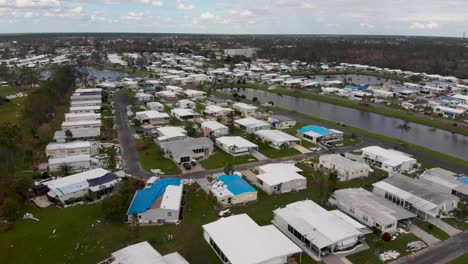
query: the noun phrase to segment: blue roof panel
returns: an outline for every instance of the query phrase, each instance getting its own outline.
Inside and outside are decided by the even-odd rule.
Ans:
[[[131,215],[135,213],[141,213],[147,211],[161,195],[163,195],[168,185],[178,186],[181,184],[181,180],[178,178],[166,178],[162,179],[156,181],[150,188],[147,188],[137,191],[130,206],[128,210],[127,215]]]
[[[255,188],[254,188],[238,175],[223,175],[218,178],[218,180],[223,182],[227,187],[228,190],[235,195],[244,194],[242,193],[251,192],[257,192]]]
[[[309,125],[297,130],[297,132],[303,134],[309,132],[314,132],[321,135],[327,135],[331,133],[332,133],[329,129],[322,127],[313,125]]]
[[[465,184],[468,184],[468,177],[466,176],[461,177],[457,178],[457,181],[461,182]]]
[[[366,89],[364,88],[359,86],[347,85],[343,88],[348,89],[359,91],[363,91]]]

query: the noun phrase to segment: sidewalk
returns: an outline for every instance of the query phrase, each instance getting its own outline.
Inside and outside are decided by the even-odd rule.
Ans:
[[[438,227],[451,236],[457,235],[458,234],[462,232],[461,230],[455,228],[448,224],[437,218],[431,218],[433,217],[429,218],[428,217],[427,221]]]
[[[416,225],[412,225],[409,231],[418,237],[422,240],[429,246],[431,246],[439,242],[440,242],[440,240],[432,235],[423,230],[417,226]]]

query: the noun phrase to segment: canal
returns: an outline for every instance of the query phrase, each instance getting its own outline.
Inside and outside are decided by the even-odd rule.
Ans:
[[[370,132],[379,134],[398,139],[418,145],[436,151],[466,160],[468,160],[468,137],[442,130],[414,123],[409,123],[411,130],[402,133],[398,126],[404,123],[402,120],[354,109],[302,98],[276,94],[270,92],[246,88],[236,91],[240,95],[245,95],[247,99],[251,100],[256,96],[260,103],[273,102],[275,106],[305,114],[312,115],[321,118],[359,128]],[[232,89],[225,89],[229,93]]]

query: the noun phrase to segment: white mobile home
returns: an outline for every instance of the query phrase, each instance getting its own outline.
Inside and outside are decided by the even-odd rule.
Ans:
[[[226,126],[216,121],[206,121],[201,123],[202,136],[204,136],[211,137],[209,136],[219,137],[224,136],[229,134],[229,128]]]
[[[224,136],[216,139],[216,146],[217,146],[227,153],[236,156],[249,154],[253,151],[257,151],[259,146],[241,137],[237,136]]]
[[[402,172],[411,170],[417,166],[417,161],[409,155],[392,149],[384,149],[378,146],[370,146],[362,149],[362,157],[369,165],[377,167],[390,173],[397,172]]]
[[[321,168],[330,171],[336,172],[338,177],[341,181],[345,181],[350,180],[356,178],[362,178],[368,176],[371,168],[367,164],[351,160],[342,156],[338,154],[329,154],[327,155],[321,155],[319,158],[319,164]]]
[[[149,110],[147,111],[137,112],[135,115],[138,120],[143,124],[148,124],[155,125],[166,124],[170,122],[170,116],[166,113],[161,113],[155,110]]]
[[[384,233],[387,232],[392,234],[396,232],[400,224],[405,224],[416,215],[373,193],[361,188],[350,188],[335,191],[330,198],[329,202],[337,207],[341,211],[352,217],[361,223],[369,227],[376,227]]]
[[[316,204],[310,200],[304,200],[287,205],[286,207],[277,209],[273,211],[274,215],[273,224],[314,259],[319,260],[324,256],[342,251],[350,251],[356,248],[356,246],[360,245],[364,234],[363,230],[364,226],[353,220],[334,211],[328,211]]]
[[[240,103],[234,103],[232,106],[233,109],[238,111],[245,115],[249,115],[253,114],[257,111],[258,107],[249,104],[238,102]]]
[[[191,109],[176,108],[171,110],[171,116],[176,118],[182,121],[194,121],[200,117],[200,114]]]
[[[164,105],[158,102],[148,102],[146,105],[148,110],[155,110],[161,112],[163,112],[165,108]]]
[[[63,122],[61,126],[63,131],[69,130],[85,128],[100,128],[101,126],[101,120],[86,120],[82,121],[67,121]]]
[[[101,114],[96,113],[92,112],[94,113],[66,113],[65,116],[65,121],[92,121],[101,120]]]
[[[274,148],[279,149],[286,147],[287,148],[294,144],[298,143],[302,140],[298,138],[290,135],[282,131],[278,130],[258,130],[260,131],[255,131],[254,134],[259,137],[262,141],[267,142],[268,142],[270,146]]]
[[[65,165],[70,166],[72,171],[78,171],[89,170],[91,167],[91,156],[89,155],[74,155],[76,156],[56,157],[58,158],[51,157],[48,161],[48,170],[52,172],[56,172],[60,170],[61,170],[62,166]]]
[[[219,257],[223,263],[238,264],[245,264],[288,263],[289,258],[294,255],[303,251],[293,243],[277,229],[273,225],[265,226],[258,226],[247,214],[241,214],[221,219],[203,226],[204,233],[203,236]]]
[[[235,174],[233,175],[224,175],[217,178],[217,180],[212,183],[209,188],[211,194],[217,198],[218,203],[224,206],[228,206],[242,204],[246,204],[257,200],[257,190],[254,188],[246,181],[240,176]]]
[[[285,193],[293,191],[297,191],[302,190],[307,188],[307,179],[301,175],[302,171],[300,168],[298,168],[292,164],[282,163],[274,163],[265,165],[259,167],[259,174],[255,176],[257,177],[257,185],[261,188],[267,193],[270,194]]]
[[[71,156],[84,155],[91,155],[92,147],[91,143],[86,141],[74,141],[76,142],[62,143],[49,143],[46,148],[45,153],[47,157],[51,157],[55,158]]]

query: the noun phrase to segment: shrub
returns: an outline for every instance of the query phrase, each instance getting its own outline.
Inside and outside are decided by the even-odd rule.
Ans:
[[[382,240],[387,242],[391,241],[392,237],[388,232],[386,232],[382,234],[381,238]]]
[[[373,228],[371,228],[373,232],[375,235],[380,236],[381,234],[381,230],[374,226],[371,227]]]

